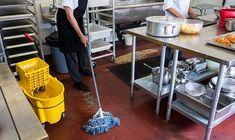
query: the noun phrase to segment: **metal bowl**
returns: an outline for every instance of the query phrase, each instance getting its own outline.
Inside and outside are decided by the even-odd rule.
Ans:
[[[226,71],[225,76],[230,77],[235,79],[235,67],[228,67]]]
[[[203,26],[203,21],[196,19],[186,19],[182,21],[181,24],[180,28],[180,32],[186,34],[198,34],[202,28]]]
[[[233,78],[228,77],[224,77],[222,82],[221,89],[222,92],[233,92],[234,94],[235,90],[235,79]],[[217,82],[218,76],[216,76],[211,79],[211,84],[214,86],[216,86]]]
[[[227,18],[225,19],[226,23],[226,29],[229,31],[235,31],[235,18]]]
[[[205,86],[202,85],[202,84],[190,82],[188,83],[186,83],[185,86],[185,90],[187,93],[188,94],[194,97],[196,97],[200,96],[206,92]]]
[[[190,70],[189,69],[190,67],[185,61],[181,60],[183,61],[178,61],[177,64],[177,70],[184,71]],[[169,62],[168,66],[171,70],[173,66],[173,61],[171,61],[173,60],[169,61]]]

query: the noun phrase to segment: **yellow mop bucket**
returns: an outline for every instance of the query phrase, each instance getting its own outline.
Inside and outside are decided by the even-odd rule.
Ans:
[[[32,107],[37,115],[41,123],[49,122],[51,124],[58,122],[64,115],[65,110],[64,103],[64,87],[62,83],[55,78],[50,75],[49,74],[49,65],[41,59],[39,58],[33,58],[28,60],[20,62],[16,64],[16,70],[19,74],[20,78],[19,84],[26,96],[30,102]]]
[[[58,122],[61,118],[62,117],[64,117],[65,108],[64,105],[64,87],[62,83],[55,78],[51,76],[49,76],[49,82],[47,85],[45,90],[38,91],[38,93],[35,93],[31,91],[27,91],[21,81],[19,83],[20,86],[24,92],[26,96],[30,102],[41,123],[49,122],[51,124]]]

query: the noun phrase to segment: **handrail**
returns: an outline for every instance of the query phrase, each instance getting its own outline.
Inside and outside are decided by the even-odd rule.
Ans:
[[[154,6],[161,5],[164,3],[162,2],[150,2],[152,3],[147,3],[133,4],[127,4],[125,6],[123,2],[123,5],[119,4],[121,5],[117,4],[115,8],[116,9],[121,9],[130,8],[145,7]]]

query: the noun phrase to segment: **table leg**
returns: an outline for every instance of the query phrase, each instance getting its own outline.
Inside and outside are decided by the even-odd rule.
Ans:
[[[132,63],[131,78],[131,97],[135,96],[134,95],[134,87],[135,73],[135,59],[136,55],[135,57],[136,49],[136,36],[132,36]]]
[[[220,65],[220,66],[218,78],[217,80],[215,92],[213,98],[212,104],[212,108],[209,119],[206,130],[205,136],[205,140],[209,140],[210,138],[211,133],[212,131],[212,127],[215,116],[216,111],[217,109],[217,105],[219,100],[221,88],[222,83],[224,76],[224,74],[226,66],[221,64]]]
[[[156,102],[156,113],[158,116],[160,109],[161,97],[162,91],[162,87],[163,79],[165,60],[166,46],[164,46],[166,45],[162,46],[161,56],[160,69],[160,75],[158,87],[157,104]]]
[[[168,99],[168,105],[167,112],[167,116],[166,120],[169,121],[171,113],[172,101],[174,90],[176,75],[177,64],[178,60],[178,56],[179,50],[174,50],[173,65],[171,77],[170,90],[169,96]]]

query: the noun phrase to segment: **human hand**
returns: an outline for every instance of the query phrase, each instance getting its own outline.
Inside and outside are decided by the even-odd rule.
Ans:
[[[191,13],[189,16],[190,19],[195,19],[197,17],[193,14],[195,13]]]
[[[88,38],[85,36],[83,34],[80,38],[81,42],[83,43],[86,48],[88,43]]]

